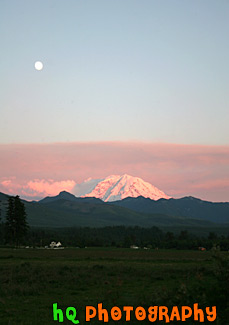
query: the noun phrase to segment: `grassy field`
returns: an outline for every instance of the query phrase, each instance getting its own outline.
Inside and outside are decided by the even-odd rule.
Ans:
[[[97,307],[97,303],[103,303],[103,307],[109,309],[114,306],[142,306],[146,309],[150,306],[160,305],[169,307],[185,305],[190,306],[197,302],[201,307],[217,305],[217,319],[213,324],[226,324],[227,310],[228,253],[215,253],[203,251],[144,250],[101,248],[70,249],[58,250],[32,249],[18,249],[0,248],[0,324],[21,324],[25,325],[38,324],[60,324],[53,320],[52,309],[52,304],[56,303],[64,310],[70,306],[75,307],[80,324],[85,324],[85,305],[91,305]],[[150,324],[149,320],[138,322],[134,317],[130,324]],[[124,324],[124,321],[109,321],[109,324]],[[104,324],[96,318],[90,323],[95,324]],[[72,324],[65,316],[64,324]],[[186,321],[186,324],[193,324],[193,321]],[[165,324],[161,320],[155,324]]]

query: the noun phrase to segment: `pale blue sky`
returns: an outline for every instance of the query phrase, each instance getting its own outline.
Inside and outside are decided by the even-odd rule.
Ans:
[[[0,0],[0,37],[1,41],[0,62],[0,143],[28,143],[43,142],[133,140],[155,142],[215,144],[229,144],[229,138],[229,0],[182,0],[178,1],[128,0],[92,0],[88,1],[68,0],[35,0]],[[35,60],[41,60],[45,68],[39,72],[34,69]]]

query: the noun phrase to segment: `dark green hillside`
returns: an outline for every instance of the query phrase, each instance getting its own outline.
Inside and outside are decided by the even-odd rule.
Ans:
[[[41,202],[28,202],[23,199],[28,217],[28,222],[30,226],[37,227],[92,227],[119,226],[119,225],[128,226],[152,227],[153,226],[177,229],[199,229],[200,233],[207,229],[210,231],[215,231],[216,224],[209,221],[192,217],[187,217],[179,215],[179,209],[176,215],[169,215],[169,206],[166,200],[153,201],[149,199],[137,198],[139,199],[126,199],[113,204],[105,203],[98,199],[92,198],[77,198],[71,194],[66,192],[62,192],[57,196],[43,199]],[[156,201],[167,206],[166,213],[161,212],[147,213],[133,210],[139,202],[147,211],[147,204],[155,205]],[[3,221],[4,219],[8,196],[0,192],[2,215]],[[116,205],[116,204],[129,203],[129,201],[133,202],[133,207],[129,204],[129,208]],[[227,228],[226,223],[223,227]],[[221,227],[218,223],[217,226]]]
[[[129,226],[134,226],[136,225],[144,227],[159,226],[166,226],[201,227],[214,227],[214,224],[210,222],[179,217],[173,217],[157,213],[155,214],[146,214],[137,212],[124,208],[107,204],[100,204],[76,202],[65,200],[58,200],[46,204],[36,203],[26,203],[29,224],[33,226],[46,227],[60,227],[83,226],[98,227],[122,225]]]
[[[149,213],[160,213],[165,214],[171,216],[180,216],[190,218],[206,220],[211,221],[217,223],[229,223],[229,202],[219,203],[215,203],[201,200],[196,198],[190,197],[186,197],[179,199],[161,199],[157,201],[152,200],[148,198],[139,197],[137,198],[127,198],[120,201],[112,202],[113,205],[121,206],[127,208],[131,209],[138,212]]]
[[[80,226],[87,226],[100,227],[108,225],[116,225],[125,224],[132,225],[132,220],[136,220],[139,218],[139,214],[133,211],[124,208],[109,206],[105,204],[83,203],[74,202],[66,200],[60,200],[44,204],[38,203],[27,203],[28,218],[29,222],[32,226],[61,227]]]
[[[9,196],[5,194],[0,192],[0,201],[7,201],[7,200]]]

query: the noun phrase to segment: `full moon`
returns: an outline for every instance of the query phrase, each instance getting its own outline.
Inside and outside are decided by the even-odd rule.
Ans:
[[[43,63],[39,61],[36,61],[34,67],[35,65],[35,69],[39,71],[43,69]]]

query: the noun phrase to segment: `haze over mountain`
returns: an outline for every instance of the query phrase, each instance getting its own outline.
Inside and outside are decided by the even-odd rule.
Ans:
[[[75,196],[82,197],[93,197],[98,198],[106,202],[111,202],[123,199],[129,197],[135,198],[140,196],[154,200],[158,200],[162,198],[169,199],[170,197],[160,190],[151,184],[142,180],[141,178],[135,177],[125,174],[123,175],[111,175],[103,179],[93,179],[89,178],[82,183],[76,185],[72,191]]]

